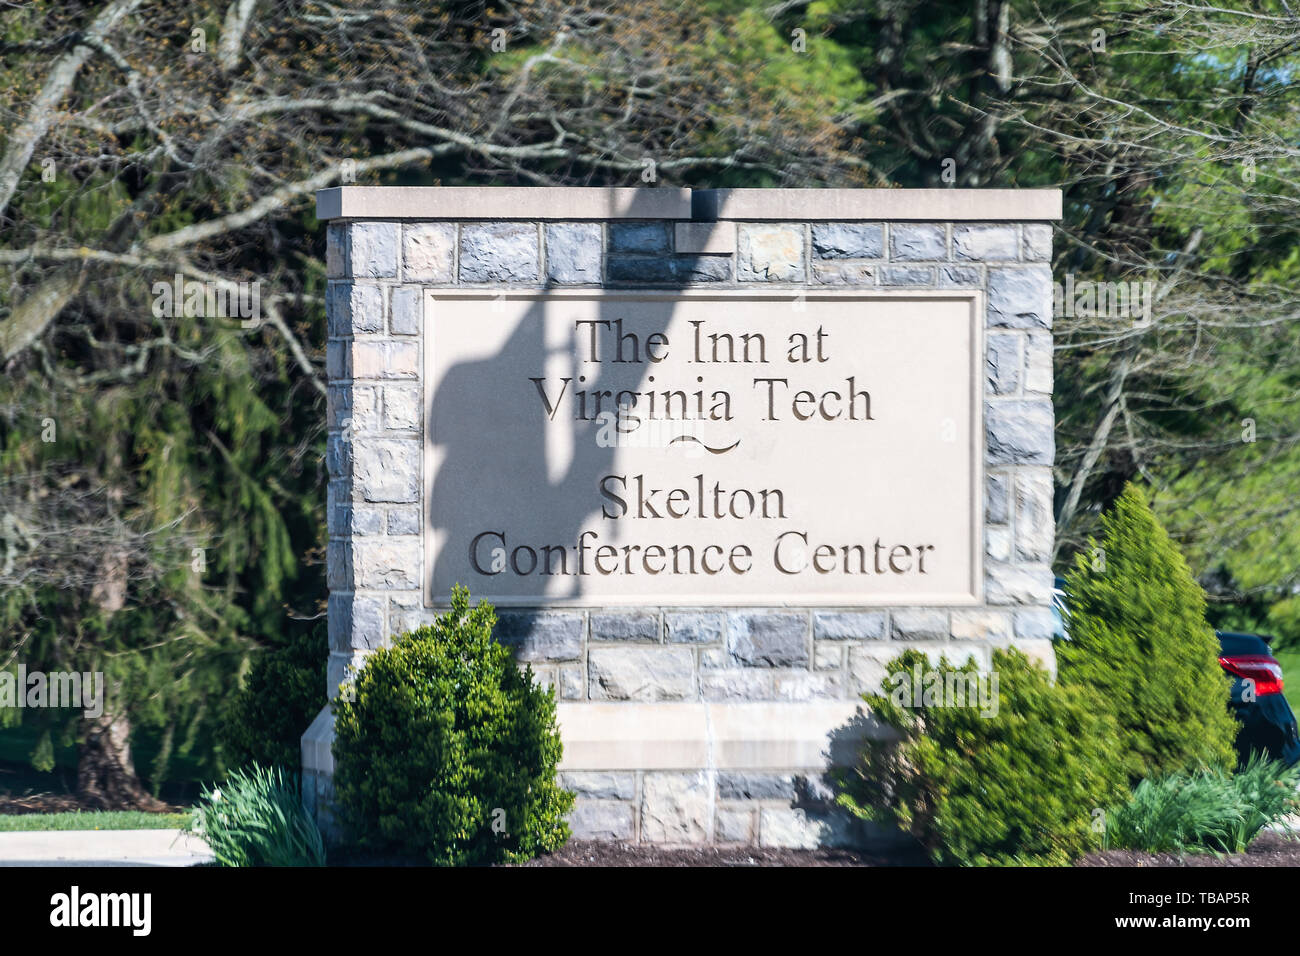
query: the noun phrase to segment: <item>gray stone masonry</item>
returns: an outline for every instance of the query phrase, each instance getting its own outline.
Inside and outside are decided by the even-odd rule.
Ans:
[[[499,636],[563,702],[851,701],[879,684],[885,662],[910,646],[987,666],[992,648],[1014,644],[1051,666],[1054,420],[1052,401],[1051,226],[1044,222],[990,221],[739,220],[606,219],[565,221],[552,215],[531,219],[334,220],[328,223],[328,568],[329,691],[331,698],[368,653],[434,617],[423,605],[421,527],[423,291],[430,288],[721,288],[978,290],[986,296],[984,492],[985,599],[979,607],[815,608],[621,608],[499,610]],[[763,771],[679,770],[566,771],[565,783],[579,795],[571,823],[578,836],[677,843],[721,842],[800,846],[861,840],[862,830],[830,812],[819,767],[775,767]],[[331,765],[316,725],[305,772],[314,808],[328,803]]]

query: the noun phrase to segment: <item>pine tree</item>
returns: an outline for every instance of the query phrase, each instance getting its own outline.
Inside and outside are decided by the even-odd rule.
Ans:
[[[1155,517],[1142,490],[1130,483],[1102,521],[1102,538],[1078,554],[1065,584],[1069,605],[1069,640],[1060,642],[1057,649],[1061,683],[1092,687],[1113,708],[1119,727],[1121,749],[1131,780],[1206,765],[1231,766],[1236,724],[1227,707],[1230,682],[1217,663],[1218,643],[1205,617],[1205,596],[1172,540]]]

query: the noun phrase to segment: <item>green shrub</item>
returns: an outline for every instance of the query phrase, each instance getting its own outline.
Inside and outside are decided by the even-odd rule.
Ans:
[[[325,862],[324,843],[315,823],[303,808],[298,778],[282,768],[266,768],[253,765],[249,769],[233,771],[217,789],[204,788],[186,829],[202,838],[212,850],[218,865],[230,867],[259,866],[323,866]]]
[[[1263,828],[1278,821],[1296,806],[1296,789],[1300,782],[1300,766],[1290,768],[1253,757],[1240,772],[1233,774],[1219,768],[1207,768],[1143,780],[1135,789],[1129,800],[1107,814],[1106,843],[1108,847],[1155,852],[1243,852]]]
[[[1218,664],[1219,644],[1206,620],[1204,595],[1172,541],[1155,518],[1141,490],[1131,483],[1102,520],[1103,536],[1078,555],[1067,577],[1066,590],[1070,607],[1069,639],[1057,642],[1060,682],[1093,689],[1117,717],[1121,749],[1130,781],[1206,766],[1231,767],[1237,724],[1227,708],[1231,681]]]
[[[1262,829],[1277,822],[1300,806],[1297,790],[1300,785],[1300,765],[1287,767],[1279,761],[1271,761],[1255,753],[1248,760],[1245,766],[1231,775],[1230,782],[1242,811],[1240,824],[1235,832],[1230,832],[1229,852],[1242,852]]]
[[[1099,834],[1093,832],[1094,811],[1112,804],[1122,795],[1124,776],[1114,749],[1115,722],[1085,689],[1053,687],[1047,672],[1014,649],[992,655],[999,697],[995,715],[971,706],[907,706],[890,693],[863,696],[875,716],[891,734],[866,744],[861,765],[841,778],[840,804],[860,816],[895,825],[917,837],[938,862],[968,865],[1009,864],[1063,864],[1099,844]],[[919,651],[908,651],[887,665],[886,689],[918,667],[923,675],[975,674],[973,661],[957,668],[945,660],[933,668]]]
[[[456,865],[525,859],[560,847],[570,834],[564,819],[574,798],[557,786],[555,776],[561,752],[553,691],[535,685],[530,666],[520,672],[509,651],[491,637],[496,618],[492,606],[481,602],[470,610],[468,590],[456,588],[450,611],[389,647],[372,653],[357,677],[353,700],[336,700],[335,791],[343,820],[360,846],[401,850],[423,855],[435,864]]]
[[[224,761],[227,766],[240,766],[251,763],[272,766],[298,767],[301,763],[300,738],[326,702],[328,644],[324,625],[319,625],[311,632],[292,639],[283,646],[261,652],[254,660],[244,685],[233,697],[224,716],[220,734]]]

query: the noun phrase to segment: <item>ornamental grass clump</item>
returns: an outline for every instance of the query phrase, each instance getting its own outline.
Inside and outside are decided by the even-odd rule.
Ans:
[[[231,867],[270,866],[324,866],[326,859],[324,843],[316,824],[303,808],[298,778],[284,769],[253,766],[231,772],[217,789],[204,788],[186,830],[204,840],[212,850],[217,865]]]
[[[1255,756],[1236,774],[1216,767],[1146,779],[1139,783],[1128,800],[1106,815],[1106,845],[1110,848],[1173,853],[1206,852],[1243,853],[1263,828],[1276,823],[1296,808],[1300,766],[1290,767]]]

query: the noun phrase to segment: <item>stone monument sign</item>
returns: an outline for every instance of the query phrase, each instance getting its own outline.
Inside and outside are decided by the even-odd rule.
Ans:
[[[753,190],[347,187],[320,192],[317,215],[328,222],[330,695],[369,652],[433,618],[458,583],[499,607],[498,637],[558,692],[565,785],[579,794],[571,824],[579,836],[676,843],[728,842],[792,845],[858,841],[871,836],[830,809],[823,775],[871,731],[859,695],[879,683],[885,662],[910,646],[987,666],[992,648],[1014,644],[1050,663],[1053,437],[1050,236],[1062,202],[1057,190]],[[332,731],[327,707],[303,739],[305,791],[320,820],[329,825]]]

